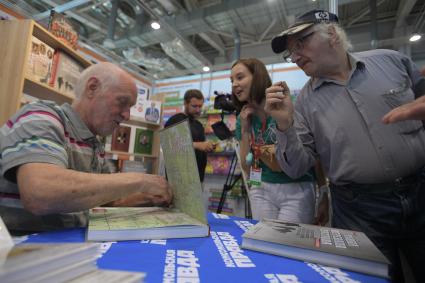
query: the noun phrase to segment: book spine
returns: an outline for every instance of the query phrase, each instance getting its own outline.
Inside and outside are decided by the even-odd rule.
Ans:
[[[61,51],[57,50],[54,54],[54,56],[52,66],[51,76],[49,81],[49,85],[52,87],[56,86],[55,85],[55,82],[57,74],[58,64],[59,64],[60,56]]]

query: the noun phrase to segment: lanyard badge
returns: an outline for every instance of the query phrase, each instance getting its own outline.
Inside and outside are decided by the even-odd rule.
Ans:
[[[260,159],[261,149],[259,144],[253,144],[252,147],[253,154],[254,158],[253,162],[250,168],[250,176],[249,181],[252,187],[253,186],[259,186],[261,185],[261,181],[262,169],[260,166]]]
[[[251,186],[260,186],[261,184],[262,169],[260,166],[261,147],[264,143],[264,141],[262,135],[264,129],[260,129],[256,140],[254,133],[252,129],[251,138],[251,147],[253,155],[253,161],[250,168],[250,175],[249,182]],[[262,128],[265,128],[265,123],[264,123]]]

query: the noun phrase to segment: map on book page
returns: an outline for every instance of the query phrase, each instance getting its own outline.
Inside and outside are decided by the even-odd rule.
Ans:
[[[90,231],[111,230],[122,230],[141,229],[176,226],[189,225],[201,225],[202,223],[198,222],[194,219],[183,213],[177,212],[170,213],[170,209],[154,207],[140,207],[136,208],[132,207],[128,208],[124,207],[117,208],[111,207],[98,207],[90,210]]]
[[[174,196],[173,201],[175,207],[181,211],[198,220],[205,224],[207,223],[206,212],[202,198],[202,189],[197,166],[193,145],[191,133],[189,127],[188,121],[186,120],[160,131],[160,141],[164,156],[165,165],[168,181],[173,188],[173,192]]]

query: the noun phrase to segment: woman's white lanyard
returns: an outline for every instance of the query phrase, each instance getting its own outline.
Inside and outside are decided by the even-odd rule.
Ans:
[[[265,144],[264,140],[263,139],[263,134],[265,131],[266,126],[266,122],[265,120],[262,124],[261,130],[259,131],[259,135],[257,141],[255,137],[254,129],[252,126],[251,131],[251,139],[250,144],[251,150],[253,154],[254,159],[252,165],[251,163],[250,172],[250,176],[249,181],[251,185],[257,185],[257,186],[261,185],[261,181],[262,169],[260,166],[261,146]]]

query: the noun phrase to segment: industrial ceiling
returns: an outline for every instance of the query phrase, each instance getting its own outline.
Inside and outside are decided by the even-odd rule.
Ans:
[[[75,0],[71,1],[55,0],[0,0],[1,4],[28,18],[32,18],[46,26],[51,8],[66,14],[77,26],[80,36],[80,44],[90,48],[107,58],[129,66],[151,79],[156,79],[201,73],[204,66],[209,66],[211,71],[227,69],[236,57],[257,57],[267,64],[282,62],[282,58],[272,52],[270,46],[271,38],[293,22],[295,17],[311,9],[332,9],[334,4],[337,9],[341,24],[346,30],[356,51],[374,48],[387,48],[399,50],[409,55],[416,61],[425,60],[425,48],[424,39],[411,43],[408,38],[412,32],[423,33],[425,0],[341,0],[337,1],[321,0],[190,0]],[[150,26],[153,21],[158,22],[162,28],[155,30]]]

